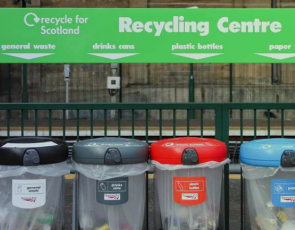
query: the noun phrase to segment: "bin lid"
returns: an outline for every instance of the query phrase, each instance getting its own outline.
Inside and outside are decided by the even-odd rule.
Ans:
[[[227,157],[227,151],[226,144],[220,141],[213,139],[204,138],[188,137],[182,137],[184,138],[165,139],[152,144],[151,147],[151,159],[163,164],[180,164],[191,165],[209,162],[210,161],[223,162]]]
[[[0,165],[8,165],[29,166],[33,166],[51,164],[63,162],[68,159],[68,146],[66,142],[59,140],[51,138],[39,137],[24,137],[20,138],[13,138],[4,140],[0,142]]]
[[[256,140],[245,143],[241,145],[240,152],[240,156],[241,162],[245,164],[257,166],[272,167],[277,167],[281,166],[286,167],[290,167],[295,166],[295,139],[277,138],[272,139],[264,139]]]
[[[144,142],[137,140],[132,139],[116,138],[98,138],[96,139],[91,139],[82,141],[74,144],[73,151],[73,158],[75,162],[85,164],[113,165],[122,164],[130,164],[143,163],[148,161],[148,156],[149,146]]]

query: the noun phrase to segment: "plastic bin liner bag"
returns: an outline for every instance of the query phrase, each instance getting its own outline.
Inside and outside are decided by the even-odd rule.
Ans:
[[[201,164],[188,166],[184,165],[177,165],[161,164],[156,161],[152,161],[152,163],[155,167],[155,178],[157,198],[160,207],[162,228],[165,230],[216,230],[218,226],[222,190],[223,172],[223,166],[231,161],[228,159],[222,162],[209,162]]]
[[[253,166],[242,164],[243,176],[245,178],[246,188],[246,197],[250,222],[251,230],[295,230],[295,168],[265,167]]]
[[[79,173],[78,187],[79,211],[79,225],[82,230],[93,230],[97,229],[108,230],[141,230],[143,226],[146,201],[146,187],[145,172],[149,170],[150,166],[146,163],[122,165],[111,166],[101,165],[80,164],[73,161],[73,166]]]
[[[63,196],[62,189],[63,179],[62,175],[70,173],[66,162],[54,164],[28,167],[20,166],[0,166],[0,230],[61,230],[63,227]]]

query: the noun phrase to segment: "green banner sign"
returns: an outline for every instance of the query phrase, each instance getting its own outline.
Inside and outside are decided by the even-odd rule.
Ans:
[[[0,9],[0,27],[1,31],[0,42],[0,63],[136,63],[295,63],[295,9]]]

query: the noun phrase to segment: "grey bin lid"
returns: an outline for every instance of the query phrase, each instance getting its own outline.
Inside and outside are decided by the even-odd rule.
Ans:
[[[91,139],[79,142],[73,145],[73,160],[78,163],[87,164],[110,165],[126,164],[130,164],[143,163],[148,161],[148,153],[149,149],[148,144],[144,143],[144,142],[132,139],[116,138],[99,138],[95,139]]]

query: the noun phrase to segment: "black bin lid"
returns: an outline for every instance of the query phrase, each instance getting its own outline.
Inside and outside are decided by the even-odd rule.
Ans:
[[[91,139],[79,142],[74,144],[73,151],[73,158],[75,162],[85,164],[111,165],[124,164],[130,164],[143,163],[148,161],[148,153],[149,149],[148,144],[141,141],[132,139],[116,138],[98,138],[96,139]]]
[[[15,138],[7,139],[1,142],[0,143],[0,165],[8,165],[29,166],[33,166],[50,164],[59,163],[68,160],[68,147],[66,142],[59,140],[51,138],[39,137],[23,137],[21,138]]]

